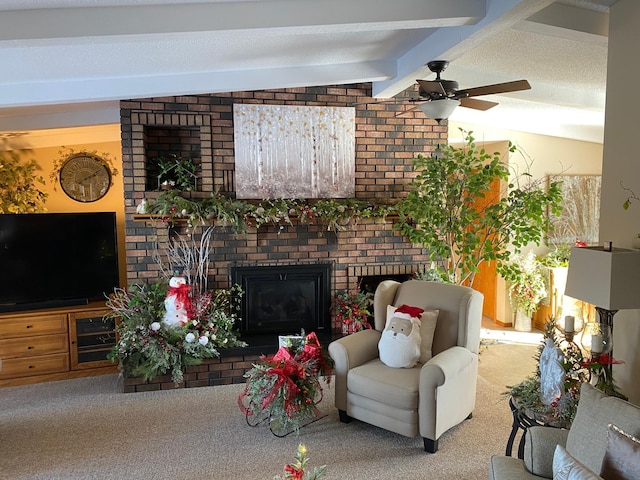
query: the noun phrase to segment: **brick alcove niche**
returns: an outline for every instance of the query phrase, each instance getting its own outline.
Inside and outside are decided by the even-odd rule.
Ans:
[[[161,221],[142,221],[135,216],[136,205],[144,198],[153,200],[160,192],[151,190],[146,168],[149,158],[162,152],[175,153],[195,159],[200,165],[198,188],[191,196],[209,196],[213,191],[235,196],[233,103],[262,103],[267,104],[347,107],[355,105],[355,198],[375,204],[386,204],[405,195],[414,176],[412,161],[418,154],[429,155],[438,144],[447,141],[447,121],[440,124],[427,118],[418,110],[405,113],[406,106],[383,103],[361,104],[371,100],[371,84],[356,84],[154,98],[121,102],[122,151],[126,224],[127,284],[154,282],[161,275],[152,257],[157,244],[169,241],[169,229]],[[362,219],[337,233],[324,231],[320,225],[266,226],[237,235],[228,227],[216,226],[211,241],[212,250],[209,283],[210,288],[227,288],[230,283],[231,265],[294,265],[312,262],[332,263],[331,284],[332,299],[337,292],[353,288],[364,277],[375,277],[374,281],[410,274],[429,261],[424,248],[412,244],[393,227],[394,217]],[[222,350],[220,359],[213,359],[186,372],[184,386],[193,386],[244,383],[243,374],[261,354],[272,354],[274,350],[251,345],[246,349]],[[131,378],[125,391],[175,388],[170,379],[142,384]],[[331,333],[337,335],[342,328],[330,317]],[[188,233],[197,239],[199,227]]]

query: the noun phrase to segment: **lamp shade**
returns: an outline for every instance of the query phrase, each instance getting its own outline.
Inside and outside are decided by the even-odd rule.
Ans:
[[[640,250],[614,248],[606,251],[603,247],[575,247],[571,249],[567,279],[565,290],[565,295],[607,310],[634,309],[640,308]]]
[[[418,108],[429,118],[439,121],[443,119],[447,119],[460,103],[459,100],[444,98],[445,99],[432,100],[418,105]]]

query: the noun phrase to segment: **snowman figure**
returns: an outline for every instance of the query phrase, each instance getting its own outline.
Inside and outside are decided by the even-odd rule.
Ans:
[[[170,278],[169,287],[170,287],[164,302],[165,308],[165,313],[163,319],[164,324],[168,326],[183,326],[190,321],[190,313],[192,309],[192,304],[190,294],[190,288],[184,276],[179,272],[174,272],[174,276]]]

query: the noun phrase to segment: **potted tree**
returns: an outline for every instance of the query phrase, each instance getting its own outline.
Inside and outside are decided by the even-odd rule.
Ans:
[[[448,282],[473,286],[475,276],[483,262],[496,261],[496,271],[508,281],[518,277],[519,269],[510,259],[529,243],[539,244],[549,228],[548,214],[557,215],[561,212],[561,191],[559,182],[551,182],[546,190],[527,172],[514,178],[508,166],[499,153],[492,154],[477,148],[472,133],[463,131],[465,144],[459,148],[448,144],[437,148],[433,157],[418,156],[413,162],[417,174],[410,193],[398,204],[399,218],[396,227],[412,241],[428,250],[430,258],[441,265]],[[492,200],[492,184],[497,181],[504,182],[505,188]],[[510,143],[509,153],[516,152],[516,147]]]

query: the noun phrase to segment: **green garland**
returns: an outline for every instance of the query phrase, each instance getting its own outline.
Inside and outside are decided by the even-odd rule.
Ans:
[[[361,218],[384,218],[393,210],[393,206],[374,206],[364,201],[353,199],[333,199],[310,202],[299,199],[264,200],[256,204],[231,198],[219,193],[215,193],[206,198],[184,198],[179,191],[172,190],[161,194],[154,200],[149,200],[146,213],[159,215],[165,223],[186,220],[191,227],[200,224],[208,224],[214,221],[221,225],[230,227],[237,233],[245,233],[249,227],[275,226],[281,230],[287,225],[293,225],[292,219],[296,218],[301,224],[316,225],[323,225],[326,231],[338,232],[346,229],[349,224],[355,223]]]

